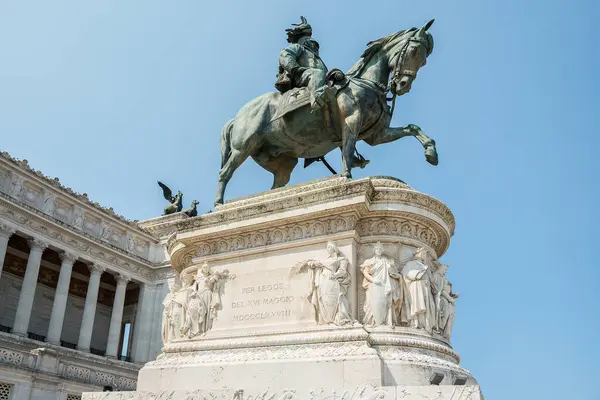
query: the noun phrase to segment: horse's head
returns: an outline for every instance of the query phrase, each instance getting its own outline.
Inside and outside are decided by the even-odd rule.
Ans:
[[[418,70],[426,64],[426,60],[433,49],[433,37],[428,31],[435,20],[431,20],[421,28],[405,31],[401,34],[392,35],[389,41],[382,48],[388,53],[388,67],[392,74],[389,86],[392,93],[396,95],[400,96],[409,92],[411,88],[412,83],[416,78]]]

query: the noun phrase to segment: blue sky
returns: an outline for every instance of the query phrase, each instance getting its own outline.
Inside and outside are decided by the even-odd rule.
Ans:
[[[437,141],[441,164],[436,168],[426,163],[418,142],[408,139],[376,148],[361,144],[360,151],[373,162],[364,170],[355,171],[355,176],[393,175],[445,202],[454,211],[458,226],[450,249],[443,260],[451,265],[449,275],[460,294],[453,344],[490,399],[593,399],[598,371],[598,343],[600,328],[597,296],[600,277],[595,250],[599,236],[597,147],[600,106],[600,55],[595,25],[600,17],[600,3],[592,1],[384,1],[372,2],[302,1],[107,1],[87,2],[54,0],[48,2],[0,1],[0,147],[70,187],[134,220],[159,216],[164,204],[156,179],[184,192],[186,203],[198,198],[201,212],[211,208],[220,164],[219,135],[222,126],[246,101],[273,88],[278,52],[286,45],[284,29],[306,14],[329,67],[347,69],[357,60],[367,42],[403,28],[419,26],[434,16],[435,49],[409,93],[398,100],[393,126],[416,123]],[[269,189],[272,176],[250,161],[237,171],[228,188],[228,199]],[[324,167],[317,164],[304,170],[299,165],[292,175],[292,184],[328,175]],[[340,169],[338,153],[331,153],[328,161]]]

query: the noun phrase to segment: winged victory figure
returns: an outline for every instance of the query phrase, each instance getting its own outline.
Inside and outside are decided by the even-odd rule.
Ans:
[[[164,198],[169,201],[169,205],[165,206],[163,215],[167,215],[182,211],[183,205],[182,200],[184,194],[179,190],[175,196],[173,196],[171,189],[164,184],[158,180],[158,184],[162,189]]]

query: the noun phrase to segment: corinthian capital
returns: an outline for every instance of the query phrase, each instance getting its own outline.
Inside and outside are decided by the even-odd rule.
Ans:
[[[125,274],[119,273],[118,273],[114,276],[116,280],[118,285],[126,285],[131,279],[131,277]]]
[[[64,251],[60,253],[59,256],[62,262],[73,263],[78,259],[78,256],[74,254],[67,251]]]
[[[10,238],[16,231],[17,230],[5,224],[1,223],[0,224],[0,237]]]
[[[96,275],[94,274],[101,275],[106,269],[106,267],[100,264],[94,263],[93,264],[89,264],[88,267],[89,270],[91,275]]]
[[[37,238],[33,238],[28,240],[29,245],[32,251],[33,250],[37,250],[42,251],[46,249],[49,245],[49,243],[41,239]]]

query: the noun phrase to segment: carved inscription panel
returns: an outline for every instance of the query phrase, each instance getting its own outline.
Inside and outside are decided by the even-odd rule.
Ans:
[[[297,277],[290,277],[289,268],[281,268],[281,269],[257,271],[250,273],[236,273],[237,278],[228,283],[227,291],[223,298],[223,308],[213,326],[213,331],[224,329],[255,327],[266,327],[275,325],[279,327],[286,324],[294,324],[300,322],[314,323],[314,310],[311,304],[306,299],[307,278],[303,276]]]

